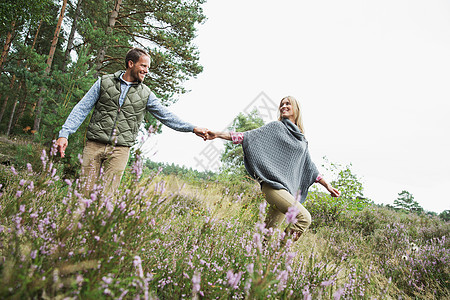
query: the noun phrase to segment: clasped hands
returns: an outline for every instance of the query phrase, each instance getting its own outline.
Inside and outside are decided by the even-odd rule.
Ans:
[[[210,130],[206,128],[200,128],[196,127],[193,131],[196,135],[202,138],[203,138],[204,141],[208,140],[212,140],[218,137],[217,133]]]

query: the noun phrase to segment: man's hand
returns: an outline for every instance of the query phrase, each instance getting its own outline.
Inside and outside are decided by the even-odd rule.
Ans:
[[[65,149],[66,149],[68,145],[68,141],[67,138],[61,137],[56,141],[56,143],[57,149],[61,156],[62,157],[66,156],[65,155]]]
[[[196,127],[193,131],[197,136],[202,137],[205,142],[208,138],[208,129],[204,128],[200,128]]]

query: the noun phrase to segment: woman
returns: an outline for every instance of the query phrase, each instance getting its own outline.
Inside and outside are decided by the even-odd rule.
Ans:
[[[288,233],[293,235],[294,242],[304,233],[311,223],[311,215],[301,203],[305,201],[309,187],[316,181],[327,189],[331,196],[338,197],[341,193],[324,180],[319,174],[316,167],[310,158],[307,141],[304,135],[304,131],[298,102],[294,97],[288,96],[281,100],[279,108],[279,120],[270,123],[257,129],[245,132],[220,132],[208,131],[208,139],[221,138],[227,140],[232,140],[234,144],[243,144],[245,166],[250,175],[260,183],[266,200],[270,205],[265,221],[267,228],[274,228],[284,220],[289,208],[294,206],[298,212],[297,217],[297,223],[293,224]]]

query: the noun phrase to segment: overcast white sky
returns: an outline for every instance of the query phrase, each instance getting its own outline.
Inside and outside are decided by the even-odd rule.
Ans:
[[[221,130],[227,127],[237,114],[262,93],[277,103],[286,95],[292,95],[300,101],[311,154],[320,170],[323,155],[333,162],[345,165],[352,163],[354,172],[362,179],[366,195],[376,203],[392,204],[402,190],[408,190],[424,209],[439,212],[450,208],[450,196],[446,189],[450,187],[450,141],[448,132],[450,128],[450,1],[438,0],[339,0],[304,1],[294,0],[263,1],[249,0],[208,1],[203,7],[208,21],[199,27],[197,43],[204,72],[185,84],[191,92],[184,95],[169,109],[185,120],[200,126]],[[164,127],[163,134],[152,138],[148,146],[157,152],[151,160],[178,164],[201,170],[196,160],[208,144],[192,134],[180,133]]]

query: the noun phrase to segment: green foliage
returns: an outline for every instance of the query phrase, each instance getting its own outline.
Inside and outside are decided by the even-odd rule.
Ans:
[[[364,189],[360,179],[351,169],[353,164],[346,165],[345,167],[339,164],[333,163],[328,161],[327,157],[324,157],[325,163],[322,167],[326,170],[332,174],[332,178],[336,178],[330,182],[332,186],[338,189],[341,193],[340,197],[352,202],[356,205],[367,202],[368,200],[364,198],[363,191]]]
[[[439,216],[442,220],[447,222],[450,221],[450,210],[446,210],[442,212],[439,215]]]
[[[139,46],[150,51],[153,60],[146,84],[167,104],[175,102],[177,94],[186,92],[183,86],[185,80],[194,77],[202,71],[197,48],[193,43],[197,25],[203,23],[206,18],[202,9],[203,0],[187,1],[146,1],[124,0],[119,10],[115,25],[111,27],[109,22],[115,2],[105,0],[83,0],[77,22],[68,19],[75,18],[74,4],[69,0],[69,6],[56,48],[50,75],[45,77],[46,62],[62,3],[49,1],[18,1],[1,1],[0,8],[0,30],[2,43],[7,33],[14,29],[13,40],[6,60],[2,67],[4,71],[0,76],[0,130],[5,133],[11,120],[12,126],[10,131],[11,135],[35,134],[39,142],[51,143],[68,113],[87,91],[95,80],[100,52],[106,50],[104,60],[100,62],[102,72],[113,72],[124,68],[124,56],[131,47]],[[70,30],[75,26],[76,38],[69,56],[65,56],[66,50],[65,38]],[[42,121],[38,132],[32,132],[37,110],[35,104],[42,99]],[[71,137],[71,145],[75,152],[79,152],[84,128],[80,128],[81,136]],[[145,119],[146,126],[156,125],[156,120],[148,114]],[[76,165],[76,155],[70,155],[70,165]],[[16,21],[13,29],[11,21]]]
[[[191,168],[187,168],[183,166],[179,166],[172,163],[172,164],[158,162],[154,162],[150,160],[146,160],[144,164],[145,169],[144,170],[144,174],[149,174],[157,172],[166,175],[176,175],[191,183],[198,181],[209,180],[214,180],[218,176],[214,172],[208,171],[202,172],[195,170]],[[132,162],[130,160],[130,165]]]
[[[222,153],[221,162],[223,163],[221,168],[223,175],[230,178],[228,179],[235,178],[238,180],[246,179],[248,180],[249,178],[244,165],[244,155],[243,150],[241,145],[236,145],[231,142],[226,142],[224,152]],[[237,132],[243,132],[258,128],[264,125],[264,122],[260,116],[258,111],[255,108],[250,114],[246,115],[240,113],[233,121],[232,125],[227,129]]]
[[[394,208],[396,209],[400,209],[404,210],[408,212],[412,212],[419,213],[423,212],[423,208],[419,205],[417,201],[414,200],[414,196],[412,194],[405,190],[404,190],[398,194],[398,198],[394,201]]]
[[[334,198],[321,192],[317,185],[312,187],[311,191],[308,196],[305,206],[315,218],[313,220],[311,228],[321,227],[324,224],[328,224],[338,222],[351,222],[352,220],[347,219],[346,211],[352,211],[356,213],[363,210],[369,205],[371,201],[363,196],[363,185],[358,177],[351,168],[351,164],[344,167],[342,165],[330,162],[324,157],[326,165],[321,166],[330,173],[330,178],[333,178],[330,183],[341,192],[341,196],[337,198]]]

